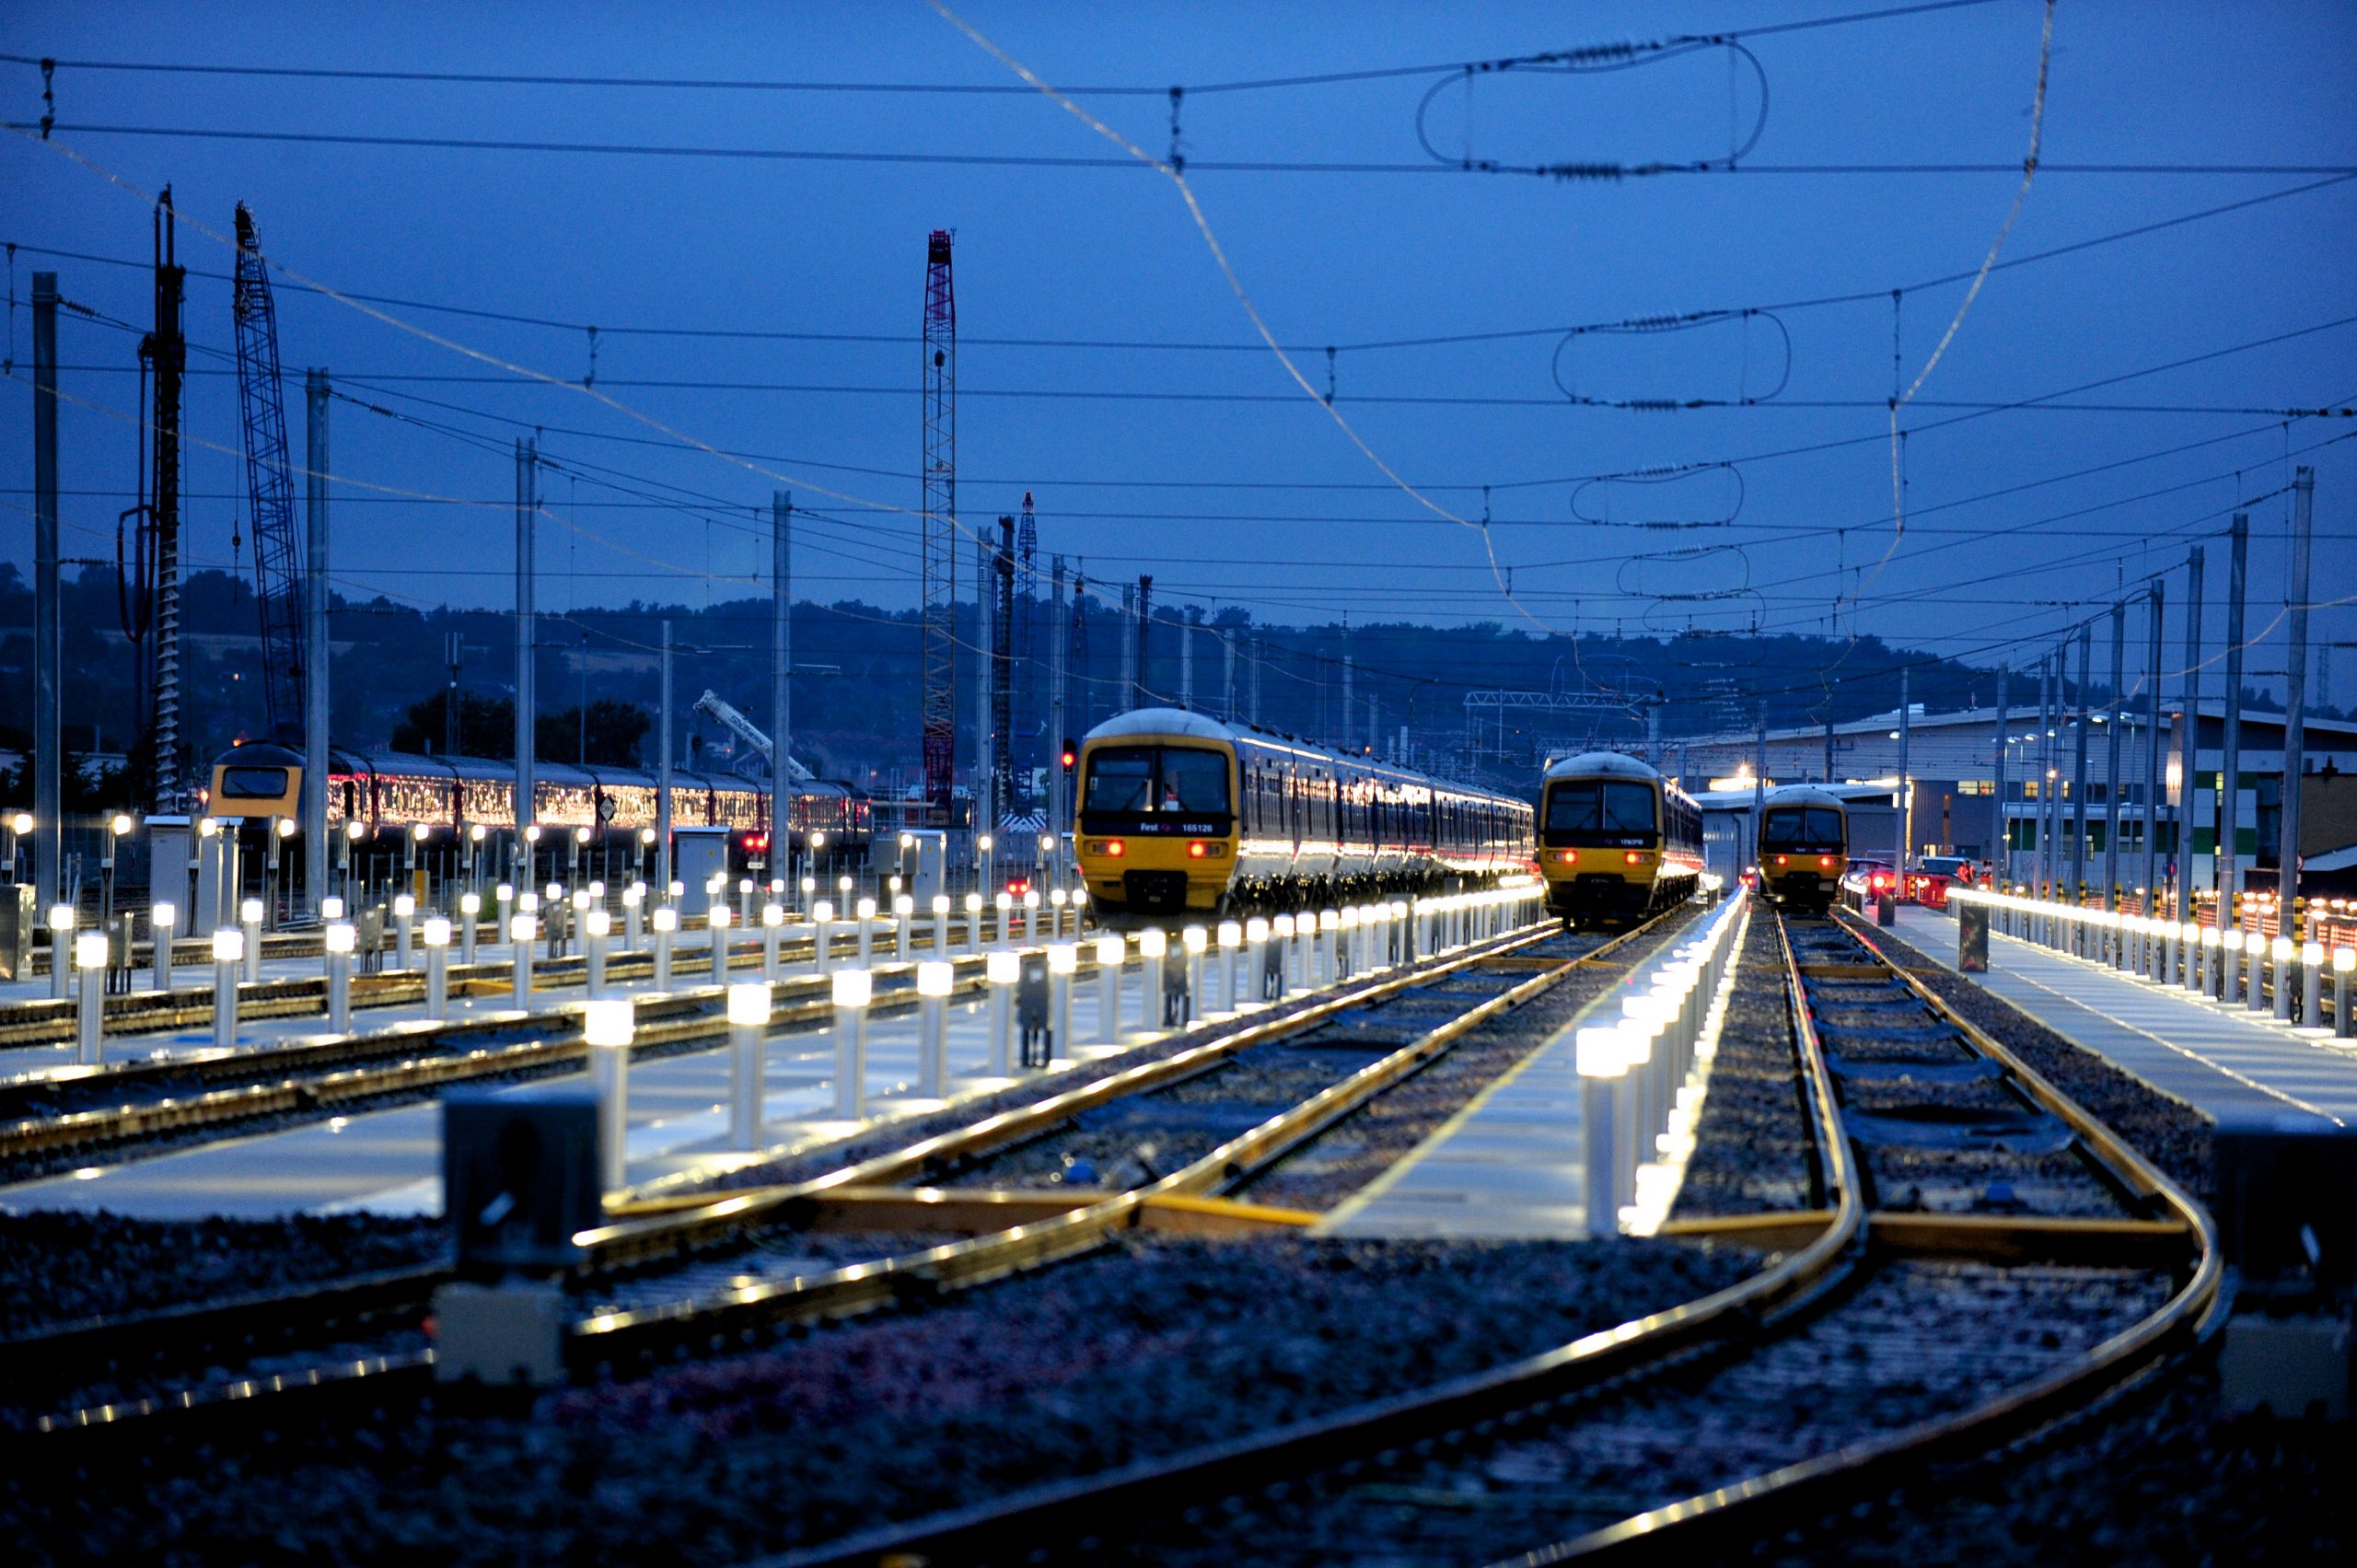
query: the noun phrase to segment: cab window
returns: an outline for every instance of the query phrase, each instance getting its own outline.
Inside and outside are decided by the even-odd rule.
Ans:
[[[1772,810],[1767,813],[1761,828],[1761,846],[1768,850],[1840,850],[1843,841],[1840,812],[1829,808],[1812,807]]]
[[[273,800],[283,797],[287,792],[289,770],[282,768],[228,766],[222,770],[220,794],[226,799]]]
[[[1607,781],[1575,781],[1553,784],[1549,792],[1547,826],[1550,830],[1624,833],[1651,832],[1655,827],[1652,788],[1645,784]]]
[[[1229,809],[1228,760],[1224,753],[1198,748],[1138,746],[1099,748],[1090,754],[1081,809],[1093,812],[1225,814]]]

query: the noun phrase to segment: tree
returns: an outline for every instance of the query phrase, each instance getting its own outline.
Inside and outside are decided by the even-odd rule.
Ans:
[[[599,699],[589,703],[586,713],[586,748],[583,747],[583,710],[576,707],[538,716],[536,726],[537,748],[541,760],[557,762],[584,761],[589,764],[620,767],[638,767],[641,744],[653,725],[651,715],[634,704],[610,699]]]
[[[458,754],[498,761],[513,761],[515,714],[513,699],[462,693],[459,701]],[[390,739],[392,750],[440,755],[447,753],[449,692],[447,688],[411,706],[404,719],[394,726]]]

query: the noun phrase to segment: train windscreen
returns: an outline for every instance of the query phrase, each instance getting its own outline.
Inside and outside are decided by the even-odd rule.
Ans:
[[[1547,800],[1547,830],[1555,832],[1597,832],[1620,835],[1655,831],[1654,790],[1650,784],[1631,782],[1580,780],[1551,784]]]
[[[288,793],[289,769],[273,767],[227,766],[221,769],[220,796],[226,799],[280,799]]]
[[[1091,752],[1081,807],[1086,812],[1132,813],[1178,812],[1224,814],[1229,810],[1227,759],[1224,753],[1195,748],[1144,746],[1102,747]]]
[[[1765,814],[1761,829],[1761,849],[1769,851],[1840,854],[1845,849],[1840,812],[1824,807],[1771,808]]]

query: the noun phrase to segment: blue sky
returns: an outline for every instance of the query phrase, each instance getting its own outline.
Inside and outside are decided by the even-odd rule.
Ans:
[[[982,526],[1037,490],[1042,550],[1082,558],[1092,579],[1155,575],[1157,598],[1287,622],[1413,618],[1591,630],[1858,630],[1953,654],[2056,633],[2287,481],[2289,461],[2316,464],[2318,598],[2351,591],[2353,443],[2357,424],[2250,412],[2357,401],[2357,324],[2313,331],[2357,312],[2357,180],[1993,274],[1902,423],[1923,427],[1969,411],[1932,404],[2027,399],[2284,333],[2302,335],[2063,400],[2132,409],[2004,411],[1909,436],[1907,536],[1891,551],[1892,288],[1976,268],[2012,202],[2019,175],[1716,173],[1604,182],[1442,173],[1195,173],[1197,197],[1252,300],[1322,389],[1331,343],[1338,406],[1383,462],[1459,517],[1481,517],[1518,604],[1503,594],[1481,536],[1394,485],[1263,349],[1170,181],[1144,169],[821,162],[329,145],[59,131],[56,139],[224,235],[247,200],[274,261],[341,289],[599,326],[599,386],[655,423],[758,460],[715,459],[569,389],[534,385],[281,280],[282,350],[288,366],[327,365],[350,396],[470,436],[334,406],[339,591],[494,606],[510,595],[512,439],[529,424],[568,470],[547,481],[543,606],[732,598],[762,568],[771,490],[806,505],[796,585],[806,597],[913,602],[920,314],[926,231],[957,230],[961,519]],[[1002,87],[1015,78],[923,5],[765,8],[116,6],[17,4],[0,25],[0,50],[65,59]],[[386,83],[114,73],[61,68],[60,123],[868,152],[1100,157],[1114,149],[1044,98]],[[2048,162],[2357,167],[2357,19],[2346,6],[2066,4],[2059,9],[2044,135]],[[1836,15],[1840,5],[1153,6],[972,5],[967,19],[1051,81],[1155,87],[1481,59]],[[2041,8],[1998,4],[1749,40],[1771,89],[1753,165],[2019,163],[2026,145]],[[1436,145],[1508,162],[1723,158],[1760,107],[1750,71],[1705,51],[1614,75],[1506,75],[1440,87],[1427,122]],[[1419,163],[1414,113],[1438,75],[1188,98],[1180,149],[1204,161]],[[2013,258],[2315,181],[2317,176],[2042,173],[2000,256]],[[0,143],[0,239],[134,261],[148,254],[146,206],[53,149]],[[15,375],[0,408],[9,558],[29,563],[29,273],[54,265],[67,298],[144,326],[143,272],[17,252]],[[66,554],[99,554],[134,477],[133,427],[79,404],[64,414]],[[587,370],[587,333],[388,306],[389,315],[499,359],[572,379]],[[1346,345],[1747,308],[1853,291],[1877,297],[1685,331],[1381,349]],[[67,393],[120,412],[135,402],[133,334],[70,317],[62,329]],[[244,481],[238,459],[200,444],[188,458],[191,562],[226,564]],[[1954,283],[1901,296],[1898,368],[1911,381],[1964,297]],[[2253,601],[2282,598],[2284,502],[2254,505]],[[1168,102],[1152,94],[1085,102],[1157,156],[1170,144]],[[191,435],[235,449],[235,380],[192,377]],[[735,342],[621,334],[636,325],[881,335],[884,343]],[[227,284],[191,280],[192,343],[229,345]],[[1557,377],[1591,398],[1769,401],[1671,413],[1571,405]],[[41,113],[39,71],[0,64],[7,119]],[[1718,462],[1671,486],[1572,482],[1576,477]],[[993,337],[1219,345],[1182,349],[992,345]],[[181,261],[224,273],[228,250],[184,226]],[[2319,638],[2357,639],[2357,607],[2320,611]],[[691,389],[657,381],[748,383],[831,390]]]

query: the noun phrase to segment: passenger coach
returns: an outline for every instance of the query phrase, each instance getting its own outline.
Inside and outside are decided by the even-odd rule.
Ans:
[[[1761,891],[1772,901],[1799,912],[1825,913],[1836,897],[1848,856],[1847,805],[1840,796],[1822,789],[1787,785],[1768,795],[1761,811],[1759,876]]]
[[[1702,866],[1701,815],[1697,804],[1644,761],[1618,753],[1592,751],[1553,762],[1543,774],[1539,862],[1550,911],[1569,923],[1639,919],[1693,895]]]
[[[1101,914],[1152,916],[1297,907],[1382,893],[1431,892],[1479,885],[1531,869],[1533,813],[1529,803],[1182,710],[1141,709],[1117,716],[1088,733],[1079,751],[1075,843],[1091,901]]]

